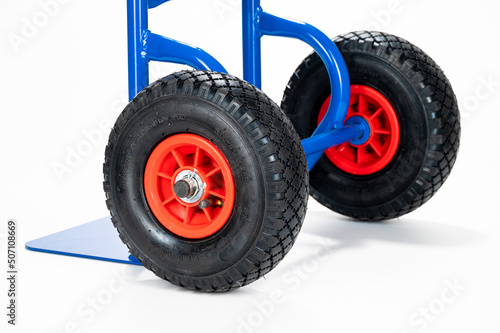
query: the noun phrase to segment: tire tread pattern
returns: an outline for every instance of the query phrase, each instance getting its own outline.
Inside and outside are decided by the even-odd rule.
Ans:
[[[292,124],[280,108],[258,89],[246,82],[228,74],[205,71],[182,71],[170,75],[149,85],[134,98],[118,118],[111,132],[105,154],[104,171],[104,188],[112,221],[119,233],[121,239],[128,247],[131,254],[156,275],[176,285],[194,290],[205,291],[226,291],[246,285],[262,277],[274,268],[285,256],[295,241],[305,216],[308,196],[308,174],[305,156],[300,144],[300,139]],[[270,197],[267,201],[264,224],[253,248],[238,262],[223,272],[202,278],[177,275],[162,268],[159,264],[149,260],[148,256],[132,242],[121,222],[112,199],[112,191],[110,182],[111,164],[114,148],[126,124],[136,112],[156,99],[173,94],[181,94],[199,96],[223,107],[239,124],[246,132],[259,156],[265,177],[266,194]]]

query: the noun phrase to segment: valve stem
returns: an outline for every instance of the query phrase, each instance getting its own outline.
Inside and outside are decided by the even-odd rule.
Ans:
[[[205,209],[213,205],[220,207],[222,207],[224,202],[219,199],[205,199],[201,201],[200,201],[198,205],[200,209]]]

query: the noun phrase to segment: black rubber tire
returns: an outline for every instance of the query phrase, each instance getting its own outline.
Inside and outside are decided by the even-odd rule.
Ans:
[[[386,167],[376,173],[364,176],[358,176],[339,170],[324,154],[310,173],[310,193],[318,202],[338,213],[360,220],[375,220],[392,219],[415,210],[432,197],[448,177],[457,157],[460,137],[460,121],[456,98],[448,80],[435,62],[421,50],[405,40],[385,33],[364,31],[351,33],[333,39],[345,59],[349,72],[351,83],[365,85],[375,89],[387,98],[396,111],[400,128],[400,142],[395,156]],[[285,91],[281,106],[294,125],[301,138],[309,137],[316,127],[320,106],[330,94],[330,86],[326,69],[318,55],[312,52],[300,65],[292,76]]]
[[[104,173],[104,188],[113,223],[132,254],[147,268],[160,277],[176,285],[199,291],[226,291],[249,284],[272,270],[291,248],[301,227],[306,211],[308,195],[308,175],[305,157],[299,138],[291,123],[280,108],[255,87],[231,75],[202,71],[181,71],[156,81],[138,94],[120,115],[110,135],[105,154]],[[236,197],[232,215],[221,230],[203,239],[186,239],[169,232],[158,221],[148,206],[143,187],[145,165],[150,154],[157,144],[172,135],[180,133],[197,134],[212,142],[226,157],[234,177]]]

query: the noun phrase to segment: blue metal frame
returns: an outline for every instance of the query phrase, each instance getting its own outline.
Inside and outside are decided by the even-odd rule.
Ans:
[[[149,75],[148,64],[150,60],[157,61],[185,64],[200,70],[209,70],[227,73],[225,69],[217,60],[207,53],[199,48],[162,36],[153,33],[148,30],[148,7],[153,8],[170,0],[136,0],[127,0],[127,23],[128,45],[129,100],[134,97],[149,84]]]
[[[341,54],[332,41],[320,31],[312,26],[302,22],[284,19],[264,12],[260,6],[260,0],[243,0],[243,21],[244,79],[260,88],[261,84],[261,49],[260,38],[265,35],[288,37],[299,39],[313,47],[325,63],[330,77],[331,91],[331,101],[325,117],[311,137],[301,141],[306,154],[309,171],[327,148],[350,141],[355,144],[362,144],[370,136],[370,127],[362,117],[352,117],[345,123],[350,96],[350,88],[348,72]],[[148,67],[149,60],[186,64],[196,69],[217,71],[226,73],[224,67],[215,59],[203,50],[153,33],[148,30],[148,9],[156,7],[170,0],[127,0],[129,76],[129,98],[133,98],[148,85],[149,78]],[[127,248],[119,239],[116,230],[107,217],[26,243],[26,247],[31,250],[139,265],[139,261],[129,254]]]
[[[308,167],[310,171],[326,149],[336,145],[366,137],[370,130],[368,123],[363,118],[358,118],[348,124],[344,124],[347,114],[350,97],[350,85],[348,71],[342,55],[334,43],[323,33],[318,29],[304,22],[286,19],[264,12],[260,5],[260,0],[242,0],[243,24],[243,58],[244,80],[261,89],[261,37],[265,35],[286,37],[298,39],[310,45],[318,54],[324,62],[329,74],[332,98],[327,112],[324,118],[310,138],[302,139],[302,144],[307,157]],[[185,64],[199,70],[209,70],[227,73],[223,66],[214,58],[206,52],[196,47],[155,34],[148,30],[148,8],[154,8],[170,0],[127,0],[128,21],[129,95],[130,100],[149,84],[148,64],[150,60]]]

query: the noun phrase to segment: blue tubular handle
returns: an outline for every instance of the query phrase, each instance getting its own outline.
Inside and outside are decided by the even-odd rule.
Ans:
[[[166,2],[167,2],[171,0],[148,0],[148,8],[154,8]]]
[[[260,89],[261,89],[261,33],[258,26],[260,12],[262,11],[259,4],[260,0],[242,0],[242,11],[243,53],[243,79]]]
[[[313,135],[321,133],[336,128],[342,127],[347,114],[350,97],[350,86],[348,70],[344,60],[340,52],[334,43],[323,33],[318,29],[306,23],[298,21],[293,21],[262,12],[260,16],[260,31],[265,35],[288,37],[301,40],[313,47],[325,64],[329,75],[331,88],[331,97],[329,108],[324,119],[320,124]]]
[[[128,49],[128,75],[129,99],[131,100],[143,89],[148,85],[149,78],[148,63],[143,53],[143,47],[142,42],[144,35],[147,30],[148,26],[147,0],[127,0],[127,27]]]
[[[214,58],[210,54],[199,48],[159,35],[149,32],[144,39],[146,47],[146,53],[149,60],[183,64],[188,65],[199,70],[208,70],[227,73],[226,69]]]
[[[148,7],[153,8],[162,4],[170,0],[127,0],[127,18],[128,52],[129,98],[131,100],[142,90],[149,84],[149,67],[148,65],[150,60],[183,64],[188,65],[196,69],[203,70],[209,70],[227,73],[224,67],[213,57],[201,49],[187,44],[183,43],[152,33],[148,29]]]
[[[329,107],[325,116],[310,138],[302,140],[302,144],[306,152],[308,167],[310,171],[322,155],[323,151],[313,153],[317,146],[319,140],[312,140],[315,136],[330,131],[343,128],[343,123],[346,118],[350,99],[350,84],[348,70],[342,55],[330,38],[313,26],[303,22],[290,20],[282,18],[263,12],[259,7],[256,11],[259,15],[260,19],[256,21],[260,28],[260,32],[264,35],[287,37],[299,39],[313,47],[323,61],[327,69],[329,75],[331,90],[331,97]],[[330,146],[348,141],[357,138],[343,135],[344,142],[332,141]],[[356,131],[347,131],[343,134],[355,135]],[[334,138],[334,136],[325,136],[324,140]]]

